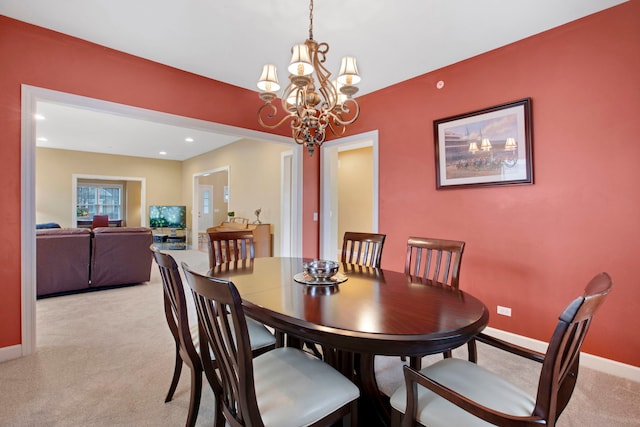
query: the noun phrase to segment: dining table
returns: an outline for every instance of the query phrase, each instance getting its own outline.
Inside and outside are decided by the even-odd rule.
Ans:
[[[376,355],[412,357],[440,353],[464,345],[485,328],[489,318],[487,307],[479,300],[468,293],[444,284],[390,270],[343,263],[339,267],[339,272],[329,284],[319,284],[304,279],[304,265],[312,259],[291,257],[267,257],[220,265],[208,270],[210,276],[233,282],[241,296],[246,315],[273,328],[287,337],[287,345],[302,346],[306,343],[313,343],[321,348],[327,361],[339,369],[361,388],[359,424],[368,426],[389,425],[390,413],[388,398],[379,391],[375,376],[374,361]]]

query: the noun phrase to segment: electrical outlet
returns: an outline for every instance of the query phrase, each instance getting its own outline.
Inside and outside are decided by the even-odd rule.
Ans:
[[[498,305],[497,308],[497,312],[498,314],[506,316],[511,317],[511,308]]]

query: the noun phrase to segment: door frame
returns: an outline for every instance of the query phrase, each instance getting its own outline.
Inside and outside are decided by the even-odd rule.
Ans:
[[[192,179],[193,186],[192,189],[192,204],[191,235],[192,248],[197,248],[199,233],[199,226],[198,215],[196,207],[199,207],[199,193],[198,189],[200,177],[206,174],[212,174],[225,171],[227,172],[227,186],[229,185],[230,179],[230,168],[228,164],[220,167],[196,173],[193,174]]]
[[[338,153],[365,147],[373,147],[373,181],[372,232],[378,232],[379,206],[379,162],[378,131],[376,130],[330,141],[324,143],[321,150],[320,181],[320,256],[324,259],[338,259],[337,248],[339,242],[337,216],[333,213],[337,211],[337,173]]]
[[[21,90],[21,215],[21,248],[20,252],[21,262],[21,343],[11,347],[2,353],[4,360],[32,354],[36,349],[36,272],[35,193],[36,121],[33,116],[37,111],[37,105],[39,101],[55,102],[86,109],[91,109],[146,120],[187,127],[194,126],[201,129],[271,142],[291,142],[290,138],[278,135],[211,122],[113,102],[29,85],[22,83]],[[297,155],[294,161],[299,163],[297,181],[302,181],[301,155]],[[301,148],[293,152],[301,152]]]

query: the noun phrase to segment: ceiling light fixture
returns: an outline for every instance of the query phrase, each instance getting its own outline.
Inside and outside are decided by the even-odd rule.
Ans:
[[[351,56],[343,56],[337,80],[330,81],[331,73],[323,66],[330,46],[326,43],[318,43],[313,38],[313,0],[310,0],[309,12],[309,37],[304,43],[293,46],[291,62],[288,67],[290,82],[282,93],[282,109],[287,116],[277,120],[278,108],[271,102],[277,97],[276,92],[281,88],[278,82],[276,66],[272,64],[265,65],[257,85],[261,91],[260,98],[265,102],[258,111],[258,121],[264,127],[272,129],[290,121],[293,137],[296,143],[306,146],[309,155],[313,155],[314,149],[325,141],[327,127],[335,135],[339,136],[344,134],[347,125],[352,124],[358,118],[360,109],[356,100],[352,98],[359,89],[355,86],[360,80],[355,58]]]

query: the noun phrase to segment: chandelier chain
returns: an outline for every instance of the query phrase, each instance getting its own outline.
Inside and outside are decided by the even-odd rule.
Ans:
[[[310,21],[309,28],[309,39],[312,40],[313,40],[313,0],[310,1],[309,10],[309,23]]]

